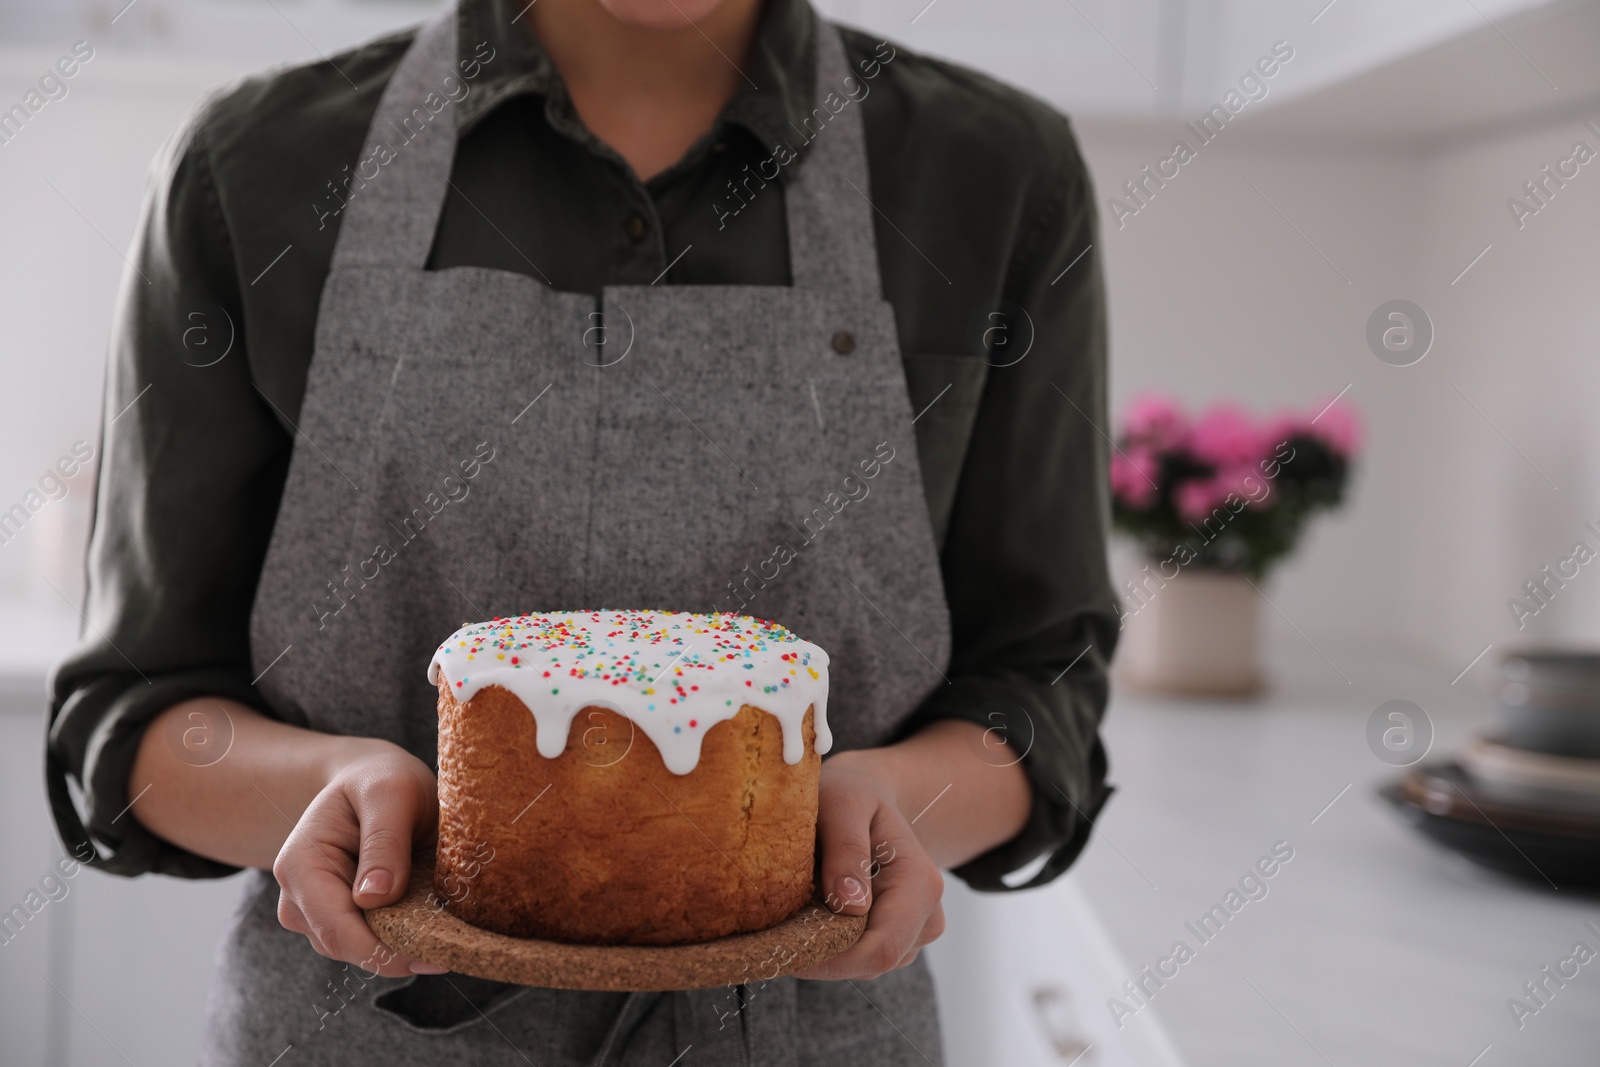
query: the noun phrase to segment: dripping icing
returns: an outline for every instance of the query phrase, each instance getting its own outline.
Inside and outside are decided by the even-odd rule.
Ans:
[[[826,720],[828,654],[776,623],[744,615],[657,612],[589,611],[523,615],[464,626],[438,647],[428,667],[428,680],[436,686],[442,674],[458,701],[466,702],[485,686],[498,685],[517,696],[534,714],[540,755],[557,758],[566,747],[573,718],[585,707],[604,707],[627,717],[656,745],[668,770],[683,776],[696,768],[705,731],[750,704],[771,713],[782,727],[784,761],[794,765],[805,755],[802,728],[806,708],[814,706],[815,750],[821,755],[832,747]]]

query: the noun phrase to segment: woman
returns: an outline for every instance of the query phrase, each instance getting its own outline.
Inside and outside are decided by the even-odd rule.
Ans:
[[[973,74],[822,23],[803,0],[462,0],[457,12],[334,58],[249,79],[209,98],[160,159],[114,337],[85,641],[56,674],[47,763],[54,812],[69,848],[93,840],[103,870],[208,877],[254,868],[220,952],[205,1041],[205,1063],[721,1063],[937,1063],[937,1023],[921,948],[942,931],[940,867],[985,890],[1036,859],[1035,885],[1066,869],[1108,792],[1097,730],[1116,619],[1104,567],[1103,318],[1090,189],[1066,121],[1036,102]],[[382,951],[359,914],[404,892],[411,851],[435,829],[433,696],[421,676],[433,646],[463,621],[525,611],[656,606],[771,616],[831,651],[836,752],[823,764],[818,886],[870,922],[858,945],[797,979],[679,994],[578,993],[500,986]]]

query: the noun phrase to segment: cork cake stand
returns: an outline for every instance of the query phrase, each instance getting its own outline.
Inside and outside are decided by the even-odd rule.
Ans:
[[[733,935],[707,942],[673,946],[600,946],[511,937],[470,925],[445,910],[433,888],[434,858],[431,853],[415,857],[408,892],[398,903],[364,912],[368,925],[385,945],[406,955],[460,973],[498,981],[549,988],[597,991],[674,991],[770,980],[833,958],[851,947],[866,929],[867,917],[840,915],[813,904],[775,926],[758,932]]]

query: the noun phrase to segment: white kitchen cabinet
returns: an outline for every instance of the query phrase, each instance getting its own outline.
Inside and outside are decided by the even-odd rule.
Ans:
[[[50,821],[42,774],[46,668],[72,640],[77,618],[46,610],[0,607],[0,748],[0,912],[26,906],[30,890],[46,903],[23,925],[15,918],[0,949],[0,1062],[10,1067],[161,1067],[194,1063],[198,1058],[199,1032],[214,946],[237,898],[237,878],[199,883],[155,876],[129,880],[86,869],[52,887],[57,900],[48,900],[39,885],[66,855]]]

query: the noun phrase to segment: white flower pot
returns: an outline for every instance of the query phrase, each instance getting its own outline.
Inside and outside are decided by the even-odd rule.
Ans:
[[[1171,578],[1165,578],[1154,564],[1135,577],[1134,590],[1123,593],[1122,631],[1115,659],[1115,678],[1121,684],[1146,691],[1209,696],[1239,696],[1257,693],[1264,685],[1258,661],[1260,595],[1242,574],[1184,568]]]

